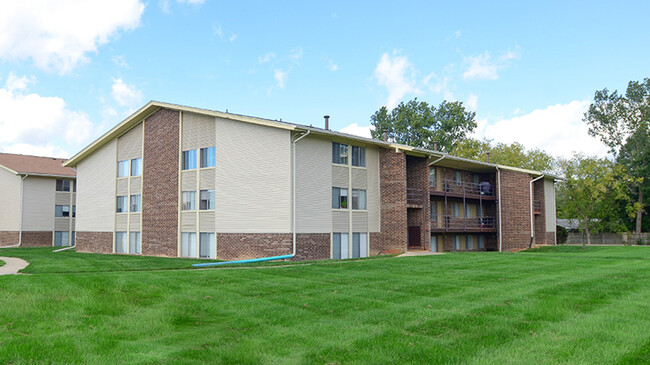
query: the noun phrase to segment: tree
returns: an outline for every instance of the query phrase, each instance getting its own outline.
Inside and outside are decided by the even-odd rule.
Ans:
[[[636,178],[634,185],[629,187],[634,189],[637,197],[637,204],[633,207],[636,211],[636,233],[641,232],[644,209],[644,197],[650,193],[650,164],[648,163],[650,155],[650,144],[648,140],[650,133],[650,78],[645,78],[642,82],[634,81],[629,82],[625,95],[618,94],[616,90],[611,94],[607,89],[596,91],[593,102],[584,116],[584,121],[589,124],[589,133],[601,139],[616,157],[618,162],[626,166],[630,174]]]
[[[490,151],[490,162],[493,163],[533,170],[549,172],[556,168],[556,161],[554,157],[539,149],[535,149],[527,150],[522,144],[515,142],[511,144],[501,143],[493,144],[492,140],[488,139],[478,140],[469,138],[457,143],[451,153],[452,155],[471,159],[486,161],[486,153]]]
[[[571,159],[559,161],[566,179],[559,184],[559,192],[557,196],[558,211],[565,217],[578,219],[587,236],[587,243],[591,244],[591,233],[603,230],[621,232],[627,230],[618,210],[619,204],[624,204],[629,207],[634,205],[629,196],[627,185],[634,183],[635,179],[628,174],[624,166],[613,162],[607,159],[599,159],[595,157],[587,157],[581,154],[575,154]],[[633,214],[633,210],[627,210]]]
[[[439,149],[443,151],[451,151],[455,144],[476,128],[475,113],[466,110],[460,101],[451,102],[443,101],[437,108],[416,98],[406,103],[402,102],[390,112],[384,105],[370,117],[375,130],[371,132],[374,139],[382,139],[384,131],[387,131],[388,139],[395,142],[421,148],[434,149],[434,141],[438,142]]]

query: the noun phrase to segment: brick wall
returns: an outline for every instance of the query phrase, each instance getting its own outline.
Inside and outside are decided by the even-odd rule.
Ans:
[[[384,252],[406,251],[407,241],[407,226],[406,189],[407,185],[406,178],[406,157],[404,153],[399,153],[392,149],[380,149],[380,184],[381,204],[380,211],[381,215],[380,222],[380,226],[381,234],[371,234],[370,241],[370,254],[375,255]]]
[[[143,180],[142,203],[142,251],[143,255],[176,257],[178,252],[178,206],[179,132],[179,112],[165,109],[161,109],[146,119],[144,126]]]
[[[113,252],[113,232],[94,232],[78,231],[76,234],[76,252],[99,253],[109,254]]]
[[[238,260],[251,259],[283,255],[288,255],[292,253],[292,234],[288,233],[217,233],[216,237],[217,243],[217,258],[221,260]],[[329,256],[329,237],[328,239],[328,258]]]
[[[310,234],[296,234],[296,253],[295,260],[307,260],[330,259],[330,250],[331,242],[329,233],[314,233]]]
[[[26,247],[45,247],[53,245],[53,231],[22,231],[22,242],[21,246]]]
[[[503,251],[513,251],[522,249],[528,247],[530,240],[530,192],[529,183],[532,178],[529,174],[505,170],[501,170],[501,192],[502,196],[500,196],[502,220],[501,224],[502,228],[502,247]]]
[[[408,208],[407,221],[408,227],[413,225],[420,226],[421,235],[420,240],[420,246],[426,250],[430,250],[429,234],[430,236],[430,203],[428,191],[429,186],[428,159],[426,158],[411,156],[406,156],[407,183],[407,187],[421,190],[423,193],[423,204],[422,208]]]
[[[544,178],[533,183],[533,199],[541,201],[541,214],[535,214],[534,219],[535,243],[538,244],[547,244],[546,229],[546,224],[545,217],[546,219],[545,208]]]
[[[5,246],[18,244],[19,240],[19,232],[17,231],[0,231],[0,246]]]

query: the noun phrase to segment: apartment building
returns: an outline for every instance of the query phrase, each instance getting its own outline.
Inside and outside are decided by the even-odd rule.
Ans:
[[[152,101],[67,161],[63,166],[76,168],[78,180],[77,250],[84,252],[134,254],[177,257],[195,257],[232,260],[291,254],[294,246],[296,260],[358,257],[408,250],[514,250],[528,247],[530,228],[544,236],[534,238],[535,243],[551,243],[555,227],[545,223],[552,212],[554,221],[554,201],[544,198],[547,187],[553,190],[553,179],[540,173],[450,157],[443,153],[335,132],[328,129]],[[529,210],[529,185],[534,187],[534,201],[542,201],[543,214]],[[484,187],[483,194],[471,194],[472,184]],[[445,184],[450,179],[454,186]]]
[[[0,212],[0,246],[69,246],[75,243],[75,188],[76,173],[74,169],[61,166],[65,160],[56,158],[0,153],[0,185],[3,189],[0,193],[0,204],[3,208]]]

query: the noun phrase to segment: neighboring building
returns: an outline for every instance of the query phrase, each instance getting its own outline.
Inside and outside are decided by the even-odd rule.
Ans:
[[[62,167],[63,159],[12,154],[0,153],[0,185],[3,189],[0,193],[0,204],[3,208],[0,212],[0,246],[16,245],[27,246],[65,246],[74,245],[75,239],[75,170],[68,167]]]
[[[535,243],[554,243],[555,220],[554,185],[552,176],[533,182],[533,201],[531,205],[530,181],[542,177],[542,173],[451,157],[443,153],[349,135],[314,127],[151,101],[66,162],[65,166],[76,167],[79,181],[78,197],[77,250],[83,252],[136,254],[179,257],[200,257],[232,260],[291,254],[294,233],[298,259],[316,259],[358,257],[415,249],[433,250],[515,250],[528,247],[531,235],[531,218]]]

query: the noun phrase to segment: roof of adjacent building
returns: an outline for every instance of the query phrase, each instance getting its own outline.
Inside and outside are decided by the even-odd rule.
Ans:
[[[9,171],[15,174],[25,175],[26,174],[42,176],[63,177],[76,177],[76,172],[73,168],[61,166],[67,159],[48,157],[36,156],[5,153],[0,153],[0,166]]]
[[[200,114],[242,122],[300,132],[307,132],[315,134],[336,137],[403,151],[407,153],[432,158],[441,162],[441,166],[452,161],[453,167],[467,169],[485,170],[504,169],[539,176],[544,176],[549,179],[560,179],[556,176],[547,174],[542,172],[495,164],[457,157],[448,154],[440,151],[436,151],[385,141],[362,137],[321,128],[275,120],[217,111],[155,101],[151,101],[138,110],[65,162],[64,166],[73,167],[79,162],[96,151],[109,141],[125,133],[146,118],[160,109],[169,109]]]

